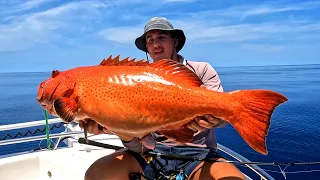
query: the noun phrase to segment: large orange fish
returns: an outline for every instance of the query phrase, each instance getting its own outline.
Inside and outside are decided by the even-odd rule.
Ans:
[[[67,122],[82,120],[87,118],[92,119],[116,134],[142,138],[153,132],[159,132],[169,138],[182,143],[191,142],[195,133],[184,125],[189,122],[197,116],[202,116],[206,114],[211,114],[230,123],[250,146],[259,153],[267,154],[266,139],[269,129],[271,116],[277,106],[287,101],[286,97],[276,92],[265,90],[241,90],[230,92],[216,92],[200,87],[202,83],[198,77],[184,65],[171,60],[162,60],[152,63],[143,60],[136,62],[127,58],[119,62],[119,55],[114,58],[104,59],[99,65],[79,67],[61,72],[57,70],[52,71],[51,77],[41,83],[38,88],[37,101],[51,114],[59,117]]]

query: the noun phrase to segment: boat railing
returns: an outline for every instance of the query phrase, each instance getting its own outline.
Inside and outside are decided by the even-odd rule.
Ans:
[[[33,121],[29,122],[19,123],[5,125],[1,125],[0,127],[0,131],[13,130],[25,128],[29,128],[37,126],[41,126],[46,124],[45,120],[39,120],[37,121]],[[12,139],[0,140],[0,146],[27,142],[41,140],[47,139],[47,135],[39,135],[35,136],[27,137],[16,138]],[[67,137],[79,135],[85,133],[82,131],[69,131],[71,132],[64,131],[66,132],[54,133],[49,135],[49,138],[52,139],[58,138],[58,139],[53,148],[53,150],[57,149],[58,146],[62,138]],[[59,118],[48,119],[48,124],[63,123],[63,121]]]
[[[40,121],[36,121],[21,123],[19,123],[7,125],[1,125],[0,128],[0,132],[3,131],[10,130],[14,130],[22,128],[27,128],[44,125],[46,124],[46,120],[38,120]],[[47,135],[40,135],[36,136],[26,137],[12,139],[2,140],[0,140],[0,146],[5,145],[21,143],[47,139]],[[54,150],[56,149],[61,139],[65,137],[69,137],[83,134],[85,132],[81,131],[65,131],[63,132],[51,134],[49,136],[50,139],[58,138],[58,140],[54,148],[52,149]],[[237,161],[242,162],[251,162],[251,161],[241,155],[230,149],[218,143],[218,150],[219,150],[223,152],[236,159]],[[263,179],[268,180],[273,180],[275,179],[258,166],[254,164],[244,164]],[[50,119],[48,120],[48,124],[60,123],[64,122],[59,118],[53,118],[55,119]]]
[[[240,162],[252,162],[243,156],[228,148],[218,143],[217,146],[218,149],[223,152],[236,159]],[[254,164],[245,164],[245,165],[261,177],[261,179],[271,180],[275,179],[273,177],[268,174],[268,173],[263,170],[258,166]]]

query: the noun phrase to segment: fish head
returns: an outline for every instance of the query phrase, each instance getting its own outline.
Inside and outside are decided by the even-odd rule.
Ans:
[[[67,75],[67,74],[63,72],[59,72],[58,70],[53,70],[50,77],[47,79],[41,82],[38,86],[37,102],[46,110],[52,115],[57,116],[57,113],[55,112],[53,104],[55,100],[61,97],[65,97],[68,96],[68,97],[72,94],[73,90],[73,87],[69,84],[71,84],[70,79]]]

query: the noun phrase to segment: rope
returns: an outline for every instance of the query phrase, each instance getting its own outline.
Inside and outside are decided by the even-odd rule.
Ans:
[[[48,118],[48,114],[46,110],[44,110],[46,124],[46,128],[44,129],[46,129],[46,133],[47,145],[47,149],[50,149],[51,145],[51,141],[49,135],[49,129]]]

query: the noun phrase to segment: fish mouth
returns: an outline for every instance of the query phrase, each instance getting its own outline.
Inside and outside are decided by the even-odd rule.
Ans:
[[[49,112],[49,114],[53,115],[54,116],[58,116],[54,108],[52,107],[54,106],[48,105],[41,105],[45,110]]]
[[[41,82],[38,87],[38,94],[36,99],[38,103],[41,103],[43,101],[44,91],[44,82]]]

